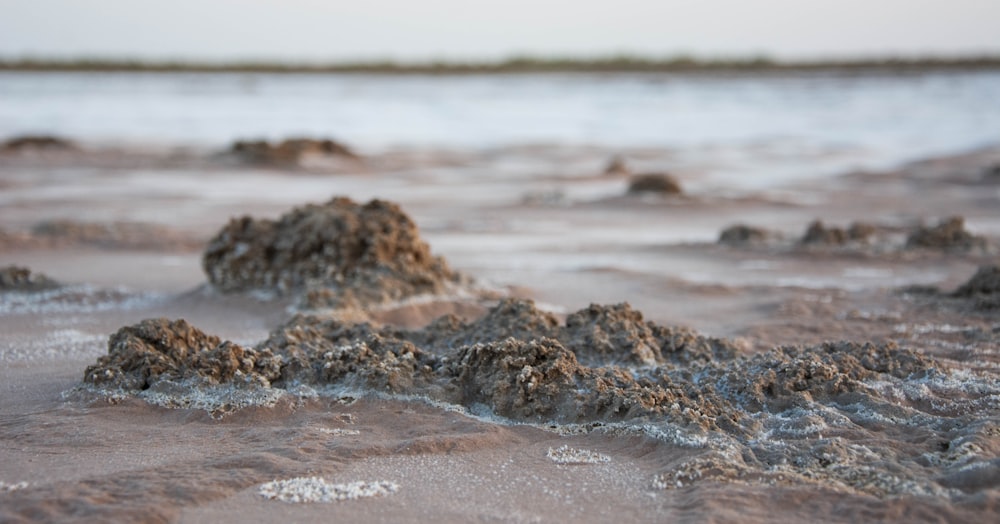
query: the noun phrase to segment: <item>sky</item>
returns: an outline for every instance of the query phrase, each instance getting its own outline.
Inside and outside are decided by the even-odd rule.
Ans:
[[[588,57],[623,53],[657,57],[683,54],[706,58],[765,56],[781,59],[846,58],[900,56],[1000,54],[1000,0],[557,0],[365,0],[351,3],[322,0],[173,0],[156,2],[133,0],[0,0],[0,58],[92,58],[223,61],[254,60],[316,62],[388,59],[404,61],[497,59],[515,55]]]

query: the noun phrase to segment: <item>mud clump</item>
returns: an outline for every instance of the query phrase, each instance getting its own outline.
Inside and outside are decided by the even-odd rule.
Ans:
[[[627,194],[634,195],[643,194],[678,195],[682,193],[682,189],[680,184],[675,178],[668,174],[664,173],[635,174],[631,179],[627,190]]]
[[[214,384],[233,382],[239,379],[265,386],[278,377],[281,362],[268,351],[246,348],[204,333],[183,320],[172,321],[162,318],[144,320],[138,324],[120,329],[109,338],[108,354],[99,358],[97,363],[87,368],[84,375],[85,383],[126,390],[144,390],[163,380],[176,381],[194,379]]]
[[[722,374],[720,385],[726,390],[734,393],[745,403],[747,408],[754,411],[765,410],[776,412],[807,405],[811,402],[835,400],[847,394],[871,390],[862,382],[884,376],[904,378],[929,372],[933,367],[929,359],[911,351],[901,350],[892,343],[880,345],[867,343],[837,342],[807,348],[781,347],[753,357],[738,367],[733,367]]]
[[[28,267],[16,266],[11,266],[0,268],[0,292],[7,292],[11,291],[22,292],[30,292],[43,291],[58,288],[61,284],[43,274],[33,273]]]
[[[976,249],[982,249],[986,247],[986,240],[967,231],[964,226],[964,217],[956,216],[945,219],[935,226],[920,226],[907,237],[906,248],[915,248],[946,251],[970,251]]]
[[[359,158],[352,149],[342,143],[327,139],[292,138],[273,144],[267,141],[236,141],[231,148],[231,152],[249,164],[281,167],[298,166],[306,159],[311,156],[339,157],[355,160]]]
[[[760,245],[766,244],[769,240],[777,236],[773,233],[761,228],[754,227],[744,224],[736,224],[725,229],[721,232],[718,241],[719,244],[738,247]]]
[[[971,299],[977,309],[988,310],[1000,310],[1000,265],[991,265],[981,266],[971,278],[952,293],[952,297]]]
[[[526,341],[509,338],[503,341],[464,347],[448,369],[458,390],[457,396],[448,400],[474,408],[481,405],[488,407],[490,413],[521,421],[576,423],[599,421],[611,422],[670,413],[680,423],[701,429],[718,428],[700,417],[702,407],[694,401],[697,397],[668,382],[657,384],[649,380],[638,380],[624,368],[612,367],[592,368],[579,364],[574,353],[555,340],[544,338]],[[720,414],[719,409],[711,409],[712,418]]]
[[[0,148],[3,152],[34,151],[38,151],[77,150],[76,144],[69,140],[59,137],[47,135],[25,135],[11,138],[5,141]]]
[[[849,243],[868,244],[876,232],[876,227],[870,224],[858,222],[851,224],[847,230],[836,227],[827,227],[819,219],[810,224],[799,243],[805,245],[841,246]]]
[[[588,365],[597,366],[613,365],[654,366],[668,363],[687,364],[733,358],[741,351],[730,341],[701,335],[689,329],[681,327],[668,327],[644,320],[641,312],[633,309],[626,303],[609,306],[593,305],[567,316],[565,327],[557,334],[558,339],[575,350],[579,358]]]
[[[299,207],[274,220],[245,217],[234,219],[211,240],[203,256],[203,267],[212,286],[224,292],[267,290],[281,294],[302,293],[304,306],[312,308],[337,307],[383,303],[419,294],[444,292],[448,286],[459,281],[461,277],[449,268],[443,259],[431,255],[428,245],[421,240],[416,226],[396,204],[376,199],[362,205],[345,198],[335,198],[325,204]]]

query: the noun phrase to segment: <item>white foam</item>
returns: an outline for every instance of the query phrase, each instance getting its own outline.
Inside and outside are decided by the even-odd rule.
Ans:
[[[0,481],[0,493],[7,493],[24,489],[28,488],[30,485],[30,483],[26,481],[22,481],[13,483],[7,483],[3,481]]]
[[[319,428],[319,431],[322,433],[334,436],[353,436],[360,435],[360,431],[356,430],[339,428]]]
[[[0,361],[32,361],[74,358],[99,357],[105,350],[106,336],[86,333],[76,329],[56,329],[39,336],[26,337],[14,336],[0,342]]]
[[[298,477],[292,479],[272,481],[261,485],[258,490],[259,495],[270,500],[276,500],[288,503],[313,503],[318,502],[325,503],[371,497],[384,496],[396,492],[399,488],[396,483],[383,480],[367,482],[363,481],[357,481],[344,484],[333,484],[320,477]]]
[[[124,287],[105,289],[89,285],[59,287],[52,290],[34,292],[10,292],[0,293],[0,315],[24,314],[33,315],[46,315],[72,313],[91,313],[121,310],[130,310],[148,306],[164,299],[166,295],[158,293],[132,291]]]
[[[558,464],[592,464],[607,463],[611,461],[610,457],[603,454],[588,450],[572,448],[566,445],[555,448],[549,448],[546,455],[549,459]]]

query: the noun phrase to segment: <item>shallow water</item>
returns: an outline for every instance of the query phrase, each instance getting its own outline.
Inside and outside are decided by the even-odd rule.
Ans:
[[[525,144],[597,145],[614,148],[654,148],[671,152],[671,167],[700,174],[720,184],[757,187],[860,168],[884,168],[907,160],[987,145],[1000,137],[1000,106],[995,103],[1000,77],[997,72],[850,75],[829,73],[775,75],[583,74],[416,76],[322,74],[64,73],[5,73],[0,73],[0,138],[23,133],[54,133],[91,141],[222,146],[237,138],[282,138],[291,135],[334,136],[370,153],[394,147],[447,147],[479,149]]]

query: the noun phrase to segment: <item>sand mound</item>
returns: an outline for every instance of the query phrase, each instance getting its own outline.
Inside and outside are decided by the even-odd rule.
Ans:
[[[292,138],[273,144],[267,141],[237,141],[231,146],[231,151],[247,163],[262,165],[281,166],[298,166],[308,157],[313,155],[354,159],[359,158],[347,145],[331,140],[325,139]]]
[[[223,292],[266,290],[282,294],[303,293],[305,306],[312,308],[339,307],[382,303],[424,293],[440,293],[460,279],[440,257],[431,256],[429,247],[421,240],[416,226],[396,204],[379,200],[360,205],[346,198],[336,198],[324,204],[296,208],[276,220],[254,219],[248,216],[233,220],[211,240],[203,256],[203,266],[212,285]]]
[[[669,363],[685,364],[733,358],[740,352],[731,341],[703,336],[684,327],[666,327],[644,320],[641,312],[633,309],[626,303],[609,306],[593,305],[567,316],[565,328],[556,336],[568,347],[573,348],[580,360],[592,366],[600,366],[623,363],[635,366],[651,366]]]
[[[907,248],[916,248],[949,251],[969,251],[975,249],[983,249],[986,245],[985,239],[971,234],[964,228],[964,217],[956,216],[945,219],[935,226],[920,226],[908,236],[906,243]]]
[[[761,228],[754,227],[744,224],[737,224],[728,227],[721,232],[718,240],[719,244],[734,246],[749,246],[766,244],[770,239],[778,237],[773,233]]]
[[[810,224],[800,241],[801,245],[812,245],[841,246],[850,243],[867,244],[875,234],[877,228],[870,224],[858,222],[853,224],[846,230],[836,227],[827,227],[819,219]]]
[[[58,137],[46,135],[25,135],[11,138],[4,142],[0,147],[0,151],[5,151],[9,152],[20,151],[47,150],[73,150],[78,148],[72,141]]]
[[[635,194],[650,193],[666,195],[672,195],[681,194],[682,190],[680,184],[675,178],[668,174],[663,173],[636,174],[631,178],[627,192],[629,194]]]
[[[0,292],[14,291],[27,292],[43,291],[56,288],[61,286],[61,284],[42,274],[37,273],[33,274],[29,268],[18,266],[7,266],[0,269]]]
[[[812,251],[861,252],[875,254],[899,253],[917,249],[956,252],[966,252],[976,250],[986,250],[988,246],[986,239],[973,235],[964,229],[964,218],[952,217],[934,226],[901,227],[892,225],[855,222],[846,228],[825,225],[821,220],[812,221],[799,239],[791,243],[783,241],[780,234],[743,224],[730,226],[721,232],[718,243],[735,247],[766,246],[787,249],[806,249]]]

